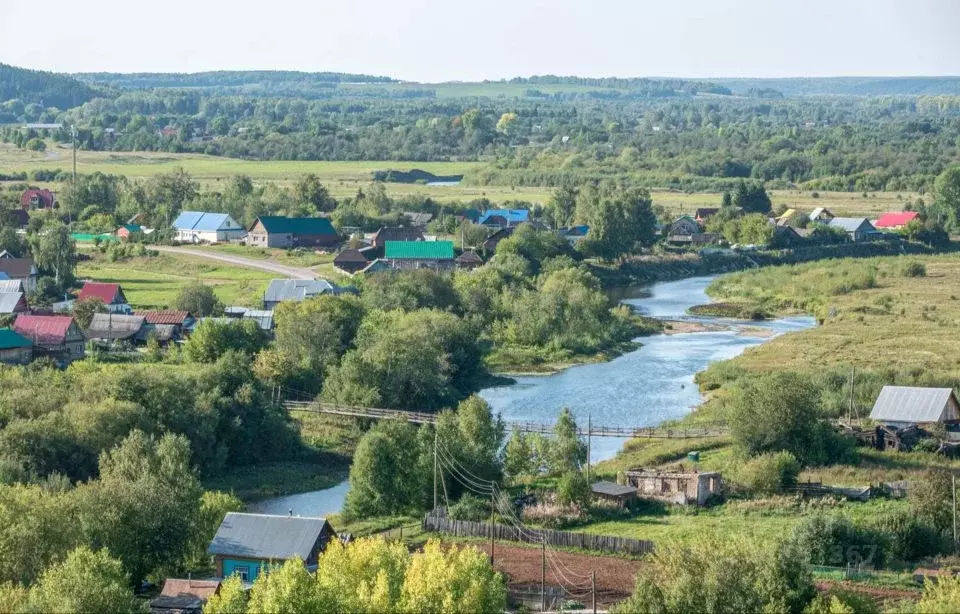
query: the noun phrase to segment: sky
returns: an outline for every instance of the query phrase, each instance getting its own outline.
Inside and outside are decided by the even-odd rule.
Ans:
[[[960,75],[960,0],[487,0],[466,3],[460,0],[170,0],[155,3],[138,0],[0,0],[0,63],[61,72],[194,72],[212,70],[276,69],[374,74],[421,82],[464,81],[544,74],[595,76],[748,77]]]

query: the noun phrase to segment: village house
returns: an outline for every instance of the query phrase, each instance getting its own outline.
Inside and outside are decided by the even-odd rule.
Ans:
[[[875,403],[869,418],[879,423],[872,434],[871,442],[877,449],[885,450],[909,451],[919,440],[930,435],[929,428],[939,427],[944,429],[943,433],[952,444],[956,445],[959,439],[955,430],[960,422],[960,406],[956,395],[951,388],[935,388],[900,386],[884,386]]]
[[[823,207],[818,207],[813,210],[809,216],[810,221],[813,222],[827,223],[828,222],[835,217],[833,213],[827,209]]]
[[[487,211],[479,218],[478,223],[492,228],[512,228],[529,221],[529,211],[526,209],[492,209]]]
[[[369,265],[370,261],[365,254],[364,250],[352,248],[347,248],[338,253],[333,262],[335,268],[351,275],[361,271]]]
[[[391,241],[386,243],[385,250],[385,259],[393,269],[403,270],[427,268],[437,270],[452,270],[455,266],[454,246],[452,241],[436,241],[414,242]]]
[[[262,247],[292,248],[301,247],[334,247],[340,242],[339,236],[328,218],[317,217],[295,218],[276,216],[259,216],[247,233],[247,245]]]
[[[17,228],[22,229],[27,228],[29,223],[30,218],[29,214],[26,210],[18,209],[14,209],[10,211],[16,223]]]
[[[325,518],[255,514],[228,512],[207,550],[214,558],[217,577],[226,578],[236,574],[245,582],[254,582],[264,566],[272,562],[279,563],[299,557],[309,569],[316,569],[319,555],[336,534]]]
[[[177,579],[167,578],[159,595],[150,601],[150,614],[201,614],[205,604],[210,598],[219,593],[221,581],[217,579],[211,580]]]
[[[403,212],[403,215],[408,218],[413,226],[422,228],[427,226],[431,222],[434,217],[432,213],[420,212]]]
[[[392,270],[391,266],[384,258],[377,258],[371,262],[368,266],[363,269],[360,273],[364,275]]]
[[[918,212],[910,211],[904,211],[902,212],[890,212],[882,214],[873,225],[876,229],[891,230],[898,230],[902,229],[914,220],[918,220],[919,216]]]
[[[120,285],[115,283],[108,283],[85,281],[80,291],[77,296],[78,301],[93,299],[100,299],[111,313],[115,313],[128,314],[132,312],[132,308],[128,303],[126,298]]]
[[[711,217],[719,212],[719,208],[697,208],[695,211],[694,218],[698,223],[703,224]]]
[[[637,500],[638,491],[636,487],[629,485],[622,485],[612,482],[604,481],[600,481],[592,484],[591,489],[593,498],[614,503],[621,509],[629,506]]]
[[[30,340],[34,346],[34,356],[41,355],[49,356],[61,365],[67,365],[75,360],[82,359],[85,353],[84,347],[86,339],[73,318],[69,316],[46,316],[21,314],[16,319],[13,326],[13,330]]]
[[[256,323],[261,330],[270,333],[274,327],[274,310],[265,310],[247,309],[241,317],[241,320],[250,320]]]
[[[562,228],[557,232],[560,236],[566,239],[571,246],[574,246],[585,239],[589,231],[589,226],[585,225],[581,225],[568,228]]]
[[[504,228],[495,232],[482,243],[481,247],[485,254],[490,255],[494,254],[499,243],[513,234],[514,228]]]
[[[701,232],[701,227],[699,223],[689,216],[684,215],[673,222],[669,228],[668,236],[672,237],[677,236],[692,236]]]
[[[28,312],[29,308],[26,298],[23,292],[16,291],[14,292],[8,292],[0,291],[0,315],[5,315]]]
[[[483,259],[473,250],[466,250],[454,260],[457,268],[469,270],[477,268],[483,265],[484,263]]]
[[[857,242],[861,242],[873,240],[880,234],[867,218],[856,218],[834,217],[827,222],[828,226],[832,228],[838,228],[846,232],[852,241]]]
[[[23,282],[18,279],[11,279],[4,273],[0,273],[0,292],[18,292],[22,293],[25,292]]]
[[[774,234],[772,238],[772,246],[780,248],[789,248],[799,246],[804,244],[807,240],[794,228],[787,225],[777,225],[774,230]]]
[[[477,223],[479,220],[481,215],[480,211],[474,208],[468,208],[463,210],[455,216],[458,222],[461,223],[466,220],[472,223]]]
[[[216,243],[242,239],[246,234],[246,230],[228,214],[191,211],[182,211],[172,225],[175,231],[174,240],[189,243]]]
[[[109,342],[118,341],[127,341],[131,343],[147,340],[145,331],[146,321],[142,315],[122,315],[111,313],[95,313],[92,318],[90,324],[86,330],[85,335],[87,339]]]
[[[272,279],[264,294],[263,301],[264,310],[272,310],[280,303],[289,301],[298,302],[324,294],[340,294],[344,290],[323,279],[306,280],[296,279]]]
[[[778,226],[788,226],[792,220],[797,214],[796,210],[792,208],[788,208],[779,216],[773,219]]]
[[[183,338],[193,326],[195,319],[189,312],[182,310],[167,310],[163,311],[142,311],[135,314],[144,317],[146,322],[143,332],[144,336],[154,335],[158,341],[164,342],[175,339]]]
[[[0,328],[0,363],[18,365],[27,364],[32,360],[33,354],[33,344],[29,339],[9,328]]]
[[[675,471],[653,469],[631,470],[625,472],[627,483],[637,489],[638,497],[652,499],[675,504],[705,506],[712,496],[719,496],[722,492],[722,482],[720,472],[700,472],[696,470],[685,470],[681,468]]]
[[[24,290],[29,294],[35,290],[38,276],[38,270],[32,258],[15,258],[8,254],[5,256],[0,255],[0,272],[6,275],[9,280],[18,280],[22,282]]]
[[[413,227],[401,226],[396,226],[392,227],[382,227],[372,236],[371,246],[380,250],[377,254],[382,256],[382,251],[388,241],[424,241],[425,238],[421,229]]]
[[[26,210],[45,209],[52,209],[56,207],[56,201],[55,194],[51,191],[47,189],[27,189],[21,195],[20,203],[22,209]]]

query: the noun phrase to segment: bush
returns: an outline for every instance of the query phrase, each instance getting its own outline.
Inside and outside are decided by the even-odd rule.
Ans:
[[[883,535],[885,544],[884,559],[910,562],[948,552],[950,548],[949,540],[931,524],[909,511],[904,510],[882,515],[872,520],[869,526],[874,532]]]
[[[838,566],[864,564],[882,565],[884,563],[887,543],[883,534],[870,528],[855,525],[842,516],[817,514],[795,526],[789,542],[802,552],[807,553],[810,563],[815,565]]]
[[[960,577],[941,577],[935,582],[927,581],[924,586],[923,596],[917,604],[916,611],[931,614],[952,614],[960,611]]]
[[[837,587],[833,587],[825,593],[818,595],[804,610],[804,614],[880,614],[880,610],[870,597]]]
[[[783,451],[774,453],[766,453],[750,460],[744,464],[740,471],[740,481],[753,495],[770,495],[796,485],[797,477],[801,468],[796,458],[790,452]]]
[[[906,277],[922,277],[926,276],[926,268],[924,264],[920,262],[914,261],[904,265],[902,271],[902,275]]]
[[[573,505],[581,507],[587,507],[591,501],[592,493],[590,485],[583,473],[576,471],[569,471],[561,476],[557,486],[557,501],[563,505]]]
[[[478,497],[468,493],[463,496],[455,503],[448,508],[448,517],[455,520],[483,521],[488,519],[490,512],[489,502]]]

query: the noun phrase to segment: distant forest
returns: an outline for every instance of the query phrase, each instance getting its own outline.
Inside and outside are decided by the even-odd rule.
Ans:
[[[810,189],[862,191],[930,189],[934,176],[960,159],[960,98],[956,78],[729,79],[712,82],[665,79],[633,79],[544,76],[471,84],[411,84],[365,75],[265,71],[177,74],[87,74],[88,85],[66,76],[3,67],[0,139],[23,148],[42,148],[44,138],[67,142],[70,124],[78,128],[80,147],[91,150],[189,152],[256,160],[338,160],[421,161],[479,160],[490,163],[464,177],[471,184],[554,186],[612,179],[643,186],[698,190],[726,189],[740,178],[758,179],[773,187],[803,186]],[[38,131],[23,127],[24,122],[63,123],[60,131]],[[59,108],[48,101],[79,100]],[[856,91],[872,94],[839,95]]]

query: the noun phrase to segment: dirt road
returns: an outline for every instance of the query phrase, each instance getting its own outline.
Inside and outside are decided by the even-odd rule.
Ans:
[[[291,279],[313,279],[317,276],[311,269],[284,265],[269,261],[242,257],[229,254],[183,247],[161,246],[152,246],[151,248],[165,253],[181,254],[223,262],[237,266],[262,270],[278,274]]]

